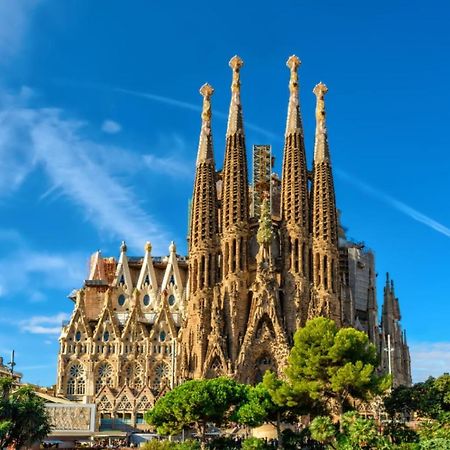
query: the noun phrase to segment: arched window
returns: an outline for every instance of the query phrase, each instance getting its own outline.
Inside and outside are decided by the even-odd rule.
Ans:
[[[145,296],[144,294],[143,300],[143,304],[144,306],[148,306],[150,303],[150,297],[147,293]]]
[[[169,373],[169,367],[166,363],[162,362],[161,362],[156,365],[154,369],[154,373],[152,383],[152,387],[155,391],[159,391],[161,388],[162,383],[163,379],[168,377]]]
[[[174,295],[172,293],[170,296],[169,294],[168,301],[169,305],[172,306],[174,305],[176,300]]]
[[[143,371],[142,366],[138,363],[133,363],[131,362],[127,365],[126,365],[123,371],[123,383],[130,387],[137,389],[141,389],[143,384]]]
[[[109,363],[105,362],[104,362],[99,365],[97,369],[96,380],[96,392],[99,392],[103,386],[108,385],[106,386],[111,386],[112,384],[112,377],[113,371],[112,367]]]
[[[118,298],[118,302],[119,306],[123,306],[125,303],[126,299],[124,295],[122,293]]]
[[[223,373],[223,367],[221,362],[219,358],[215,357],[208,370],[207,374],[207,378],[215,378],[221,376]]]
[[[164,342],[166,339],[166,335],[165,331],[161,331],[159,335],[159,338],[161,342]]]
[[[78,343],[81,339],[81,331],[77,331],[75,335],[75,339]]]
[[[106,330],[103,334],[103,339],[106,343],[108,341],[110,336],[108,331]]]
[[[67,395],[85,395],[85,383],[86,385],[85,376],[85,370],[83,365],[79,362],[74,362],[70,367],[68,373],[67,390],[66,388]]]
[[[324,256],[323,257],[323,284],[325,289],[328,289],[328,260],[326,255]]]

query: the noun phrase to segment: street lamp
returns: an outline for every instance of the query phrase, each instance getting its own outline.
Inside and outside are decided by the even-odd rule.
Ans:
[[[14,368],[16,364],[15,361],[15,352],[16,351],[12,350],[11,355],[11,361],[6,364],[9,366],[10,366],[10,370],[11,376],[13,379],[14,372]]]

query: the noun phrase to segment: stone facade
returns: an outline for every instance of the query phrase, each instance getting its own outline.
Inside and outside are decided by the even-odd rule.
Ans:
[[[125,242],[121,247],[119,259],[105,258],[98,252],[91,257],[89,276],[82,287],[71,296],[75,304],[72,317],[62,330],[58,360],[58,394],[74,400],[94,401],[103,419],[117,418],[134,425],[142,421],[142,415],[163,392],[186,379],[227,375],[248,383],[257,383],[268,368],[282,374],[295,331],[309,319],[321,315],[332,318],[339,326],[350,325],[364,329],[383,354],[387,334],[397,342],[400,337],[399,317],[391,291],[386,295],[381,332],[377,324],[373,268],[367,284],[367,321],[363,323],[358,290],[348,274],[351,253],[348,246],[340,249],[338,238],[338,223],[331,160],[326,126],[325,103],[326,86],[320,82],[313,90],[316,97],[316,127],[313,169],[308,172],[300,108],[298,70],[301,61],[294,55],[286,62],[290,72],[288,108],[281,180],[274,173],[268,187],[249,186],[240,78],[243,61],[235,55],[230,62],[232,73],[231,98],[222,172],[216,171],[211,127],[213,88],[206,83],[200,90],[203,99],[202,118],[189,227],[189,254],[187,258],[177,255],[175,245],[170,245],[168,257],[152,258],[150,242],[146,244],[144,257],[128,258]],[[394,375],[406,385],[410,382],[409,353],[405,342],[402,352],[394,357]],[[249,193],[251,189],[260,189],[261,210],[250,216]]]

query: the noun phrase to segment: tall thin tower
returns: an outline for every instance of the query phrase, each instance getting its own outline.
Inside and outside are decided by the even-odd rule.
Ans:
[[[308,278],[309,268],[309,219],[308,184],[304,137],[300,112],[299,95],[298,69],[301,63],[298,57],[294,55],[288,59],[286,64],[290,71],[289,92],[290,90],[285,136],[282,179],[281,208],[282,221],[281,225],[282,245],[284,254],[283,265],[283,307],[288,335],[290,339],[297,328],[303,324],[307,311],[307,302],[304,300],[309,298],[309,282]]]
[[[223,173],[221,213],[221,231],[223,306],[225,315],[228,338],[228,354],[232,362],[235,362],[244,334],[248,315],[247,310],[248,294],[247,290],[248,264],[249,215],[247,163],[245,140],[240,93],[240,70],[243,65],[242,59],[234,55],[229,64],[232,70],[231,100],[229,112]]]
[[[338,261],[339,263],[337,215],[332,171],[326,126],[325,95],[328,89],[324,83],[318,83],[313,91],[316,96],[316,124],[313,175],[312,198],[312,251],[313,273],[313,289],[308,314],[309,318],[322,315],[332,318],[339,326],[341,322],[341,309],[339,293]]]
[[[214,91],[208,83],[201,87],[200,92],[203,97],[202,121],[196,167],[196,173],[193,192],[189,246],[189,298],[187,306],[188,320],[183,331],[184,349],[185,353],[181,359],[183,378],[201,377],[206,354],[210,330],[211,314],[213,299],[213,289],[217,281],[218,267],[218,211],[216,185],[216,178],[211,127],[211,97]]]

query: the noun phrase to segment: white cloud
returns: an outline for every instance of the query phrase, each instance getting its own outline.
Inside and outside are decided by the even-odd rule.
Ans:
[[[430,228],[447,237],[450,237],[450,228],[442,224],[409,206],[401,201],[396,199],[380,190],[363,182],[339,169],[335,169],[335,173],[341,178],[353,185],[362,191],[374,197],[414,220]]]
[[[6,299],[19,291],[26,302],[43,302],[46,298],[42,291],[48,288],[54,288],[56,279],[58,288],[68,290],[80,285],[86,274],[86,256],[76,252],[66,252],[62,254],[51,253],[28,248],[23,244],[12,248],[11,252],[3,252],[0,258],[0,299]]]
[[[33,9],[41,2],[37,0],[0,0],[0,63],[15,55],[20,48],[29,26],[29,22]]]
[[[51,183],[51,189],[41,197],[45,198],[52,191],[66,196],[76,203],[89,221],[102,233],[106,233],[118,240],[126,239],[130,247],[140,250],[147,240],[155,241],[155,252],[165,252],[166,243],[170,240],[158,222],[142,209],[136,196],[130,187],[123,184],[115,174],[114,169],[130,160],[135,161],[137,157],[126,149],[101,144],[85,137],[86,123],[66,117],[61,110],[50,108],[30,108],[26,106],[26,100],[19,98],[14,101],[10,97],[0,99],[0,155],[2,162],[0,169],[0,196],[10,193],[20,185],[28,173],[38,167],[42,167]],[[113,153],[122,164],[103,164],[106,154],[110,160]],[[136,164],[134,170],[139,170],[142,164]]]
[[[113,120],[108,119],[103,122],[101,128],[103,132],[110,134],[114,134],[119,133],[122,129],[122,128],[121,124]]]
[[[59,313],[52,316],[33,316],[28,319],[20,321],[19,325],[21,330],[32,334],[59,334],[61,331],[61,325],[63,321],[68,320],[70,316],[65,313]]]
[[[430,376],[436,377],[441,375],[445,372],[450,373],[450,342],[421,342],[417,343],[409,343],[411,356],[413,381],[416,382],[422,381],[426,379]]]
[[[158,142],[154,147],[154,152],[145,154],[143,157],[146,167],[153,172],[166,175],[175,178],[179,178],[190,179],[194,174],[195,166],[193,161],[189,161],[182,155],[186,154],[186,145],[183,139],[176,135],[165,137],[161,137]],[[157,156],[159,155],[166,155],[164,156]]]

